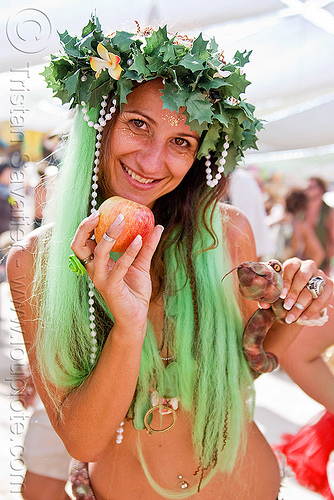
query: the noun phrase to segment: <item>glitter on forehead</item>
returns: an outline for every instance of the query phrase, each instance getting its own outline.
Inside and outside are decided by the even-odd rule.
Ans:
[[[184,115],[180,114],[176,114],[176,112],[170,113],[167,112],[163,114],[162,119],[166,121],[172,126],[174,126],[174,127],[184,123],[186,118]]]

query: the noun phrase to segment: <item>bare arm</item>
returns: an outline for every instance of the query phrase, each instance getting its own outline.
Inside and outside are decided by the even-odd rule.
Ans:
[[[281,366],[297,385],[312,398],[327,408],[330,412],[334,413],[334,375],[322,358],[322,355],[327,348],[334,344],[334,308],[329,307],[329,321],[322,327],[305,327],[281,359]],[[334,297],[332,300],[332,306],[334,306]]]
[[[161,228],[156,228],[149,241],[141,248],[133,247],[115,269],[111,279],[107,272],[103,275],[103,259],[110,265],[106,258],[110,248],[100,248],[97,258],[100,267],[94,280],[105,295],[106,302],[114,309],[122,309],[118,316],[115,312],[115,324],[107,340],[95,369],[82,385],[68,394],[65,390],[56,390],[58,399],[62,404],[61,419],[39,377],[35,351],[33,347],[37,328],[35,311],[31,296],[33,277],[33,251],[37,240],[32,237],[26,247],[12,249],[8,261],[8,277],[15,306],[19,317],[36,386],[54,427],[72,456],[81,460],[92,462],[98,460],[113,438],[120,423],[126,414],[132,400],[138,377],[143,342],[146,330],[147,308],[150,296],[150,283],[149,270],[150,260],[161,236]],[[139,287],[142,295],[138,298],[134,297],[131,307],[127,308],[126,300],[129,289],[135,296]],[[118,304],[116,298],[111,298],[113,291],[118,285],[117,298],[126,302]],[[127,269],[137,265],[138,269],[132,269],[133,276],[129,278]],[[20,281],[23,286],[18,290],[16,284]],[[80,231],[87,229],[87,222],[85,227],[81,227]],[[139,307],[135,311],[135,302]],[[123,281],[127,280],[126,287]]]

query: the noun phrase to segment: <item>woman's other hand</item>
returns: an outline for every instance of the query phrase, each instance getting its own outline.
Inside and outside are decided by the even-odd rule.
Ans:
[[[288,312],[285,320],[288,325],[300,318],[303,320],[319,317],[319,313],[327,306],[331,299],[333,294],[333,282],[323,271],[319,270],[315,262],[311,260],[307,260],[303,261],[297,258],[292,258],[285,261],[283,265],[283,287],[281,297],[284,301],[284,307]],[[316,277],[321,277],[324,281],[324,290],[318,297],[313,298],[312,294],[307,287],[310,279]],[[261,308],[268,308],[271,304],[260,303]]]

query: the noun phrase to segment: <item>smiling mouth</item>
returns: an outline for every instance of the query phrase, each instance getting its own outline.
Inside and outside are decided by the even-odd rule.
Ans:
[[[144,184],[150,184],[157,181],[157,179],[144,178],[135,173],[126,166],[123,164],[122,166],[129,176],[138,182]]]

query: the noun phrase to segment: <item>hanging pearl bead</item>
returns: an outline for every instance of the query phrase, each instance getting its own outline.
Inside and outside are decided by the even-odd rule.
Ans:
[[[215,176],[214,179],[212,175],[211,162],[211,155],[206,156],[206,160],[205,164],[206,168],[206,182],[209,187],[213,187],[217,185],[219,180],[220,180],[224,171],[224,166],[226,162],[227,152],[228,147],[229,149],[228,137],[229,136],[225,135],[225,142],[223,146],[224,148],[221,158],[219,159],[219,163],[218,172]]]
[[[122,421],[119,426],[117,430],[116,439],[116,444],[121,444],[123,440],[123,436],[124,430],[123,425],[124,427],[124,421]]]

